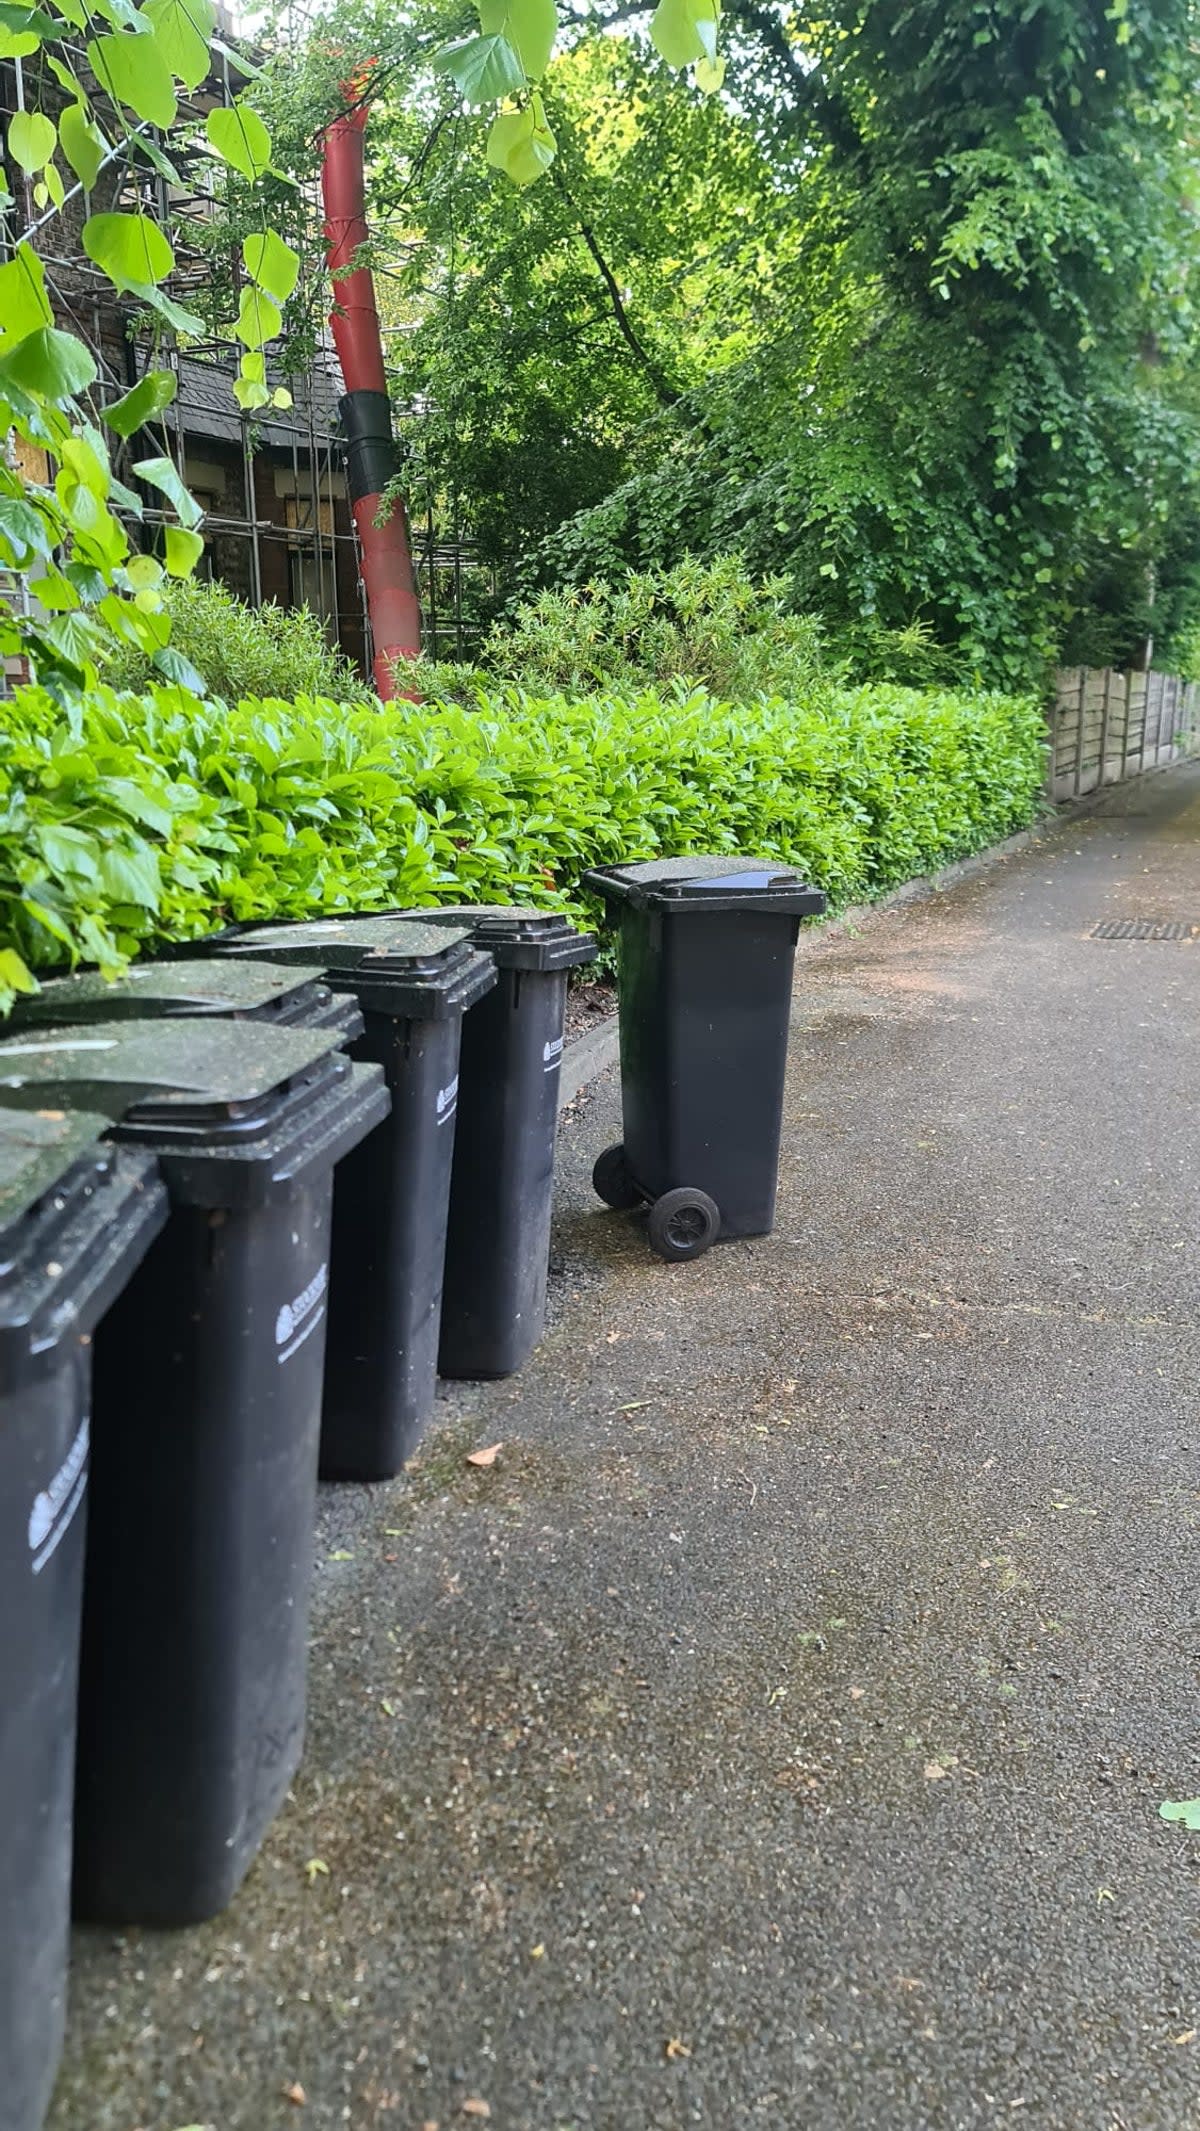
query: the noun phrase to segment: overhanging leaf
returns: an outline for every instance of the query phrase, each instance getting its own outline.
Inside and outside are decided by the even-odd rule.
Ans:
[[[713,63],[716,59],[718,11],[717,0],[660,0],[649,26],[652,42],[668,65],[678,68],[706,59]]]
[[[193,663],[183,654],[168,644],[154,653],[152,663],[156,670],[174,683],[187,689],[198,697],[203,698],[208,695],[208,684]],[[203,2131],[203,2127],[198,2127],[198,2131]]]
[[[136,462],[132,469],[133,474],[158,489],[168,498],[181,522],[187,529],[194,529],[201,521],[203,512],[186,487],[172,461],[164,456]]]
[[[102,419],[120,436],[128,438],[172,403],[176,395],[177,383],[174,372],[163,369],[149,371],[133,388],[118,400],[102,410]]]
[[[177,101],[170,71],[152,35],[139,35],[125,30],[87,41],[87,56],[98,81],[113,99],[134,112],[137,117],[165,129],[173,125],[177,111]]]
[[[201,535],[182,527],[168,526],[165,530],[165,565],[168,575],[183,579],[191,575],[204,550],[204,542]]]
[[[49,556],[51,549],[50,536],[41,512],[31,503],[19,497],[0,494],[0,536],[8,547],[7,560],[16,567],[25,567],[34,556]]]
[[[42,170],[54,152],[57,139],[56,129],[52,120],[39,111],[18,110],[9,121],[7,140],[9,155],[27,175]]]
[[[152,595],[139,594],[133,600],[123,599],[111,592],[99,605],[98,612],[110,630],[125,642],[147,654],[163,647],[169,638],[170,621],[160,602]]]
[[[245,265],[253,281],[270,296],[281,304],[287,301],[295,287],[299,271],[298,255],[273,231],[247,236],[242,246]]]
[[[40,326],[53,323],[53,314],[45,289],[42,265],[28,244],[22,242],[12,259],[0,267],[0,333],[7,339],[18,340]]]
[[[9,993],[32,993],[39,989],[38,983],[19,954],[13,948],[0,949],[0,988]]]
[[[132,557],[126,566],[125,573],[130,589],[136,593],[158,590],[163,578],[163,566],[153,557],[142,554]]]
[[[434,59],[436,69],[451,76],[466,101],[478,105],[499,101],[522,90],[526,85],[525,73],[517,52],[505,36],[494,34],[461,39],[443,48]]]
[[[233,329],[238,338],[252,349],[260,348],[279,334],[282,324],[282,316],[278,305],[258,288],[246,287],[242,291],[238,315]]]
[[[480,27],[484,33],[505,35],[516,53],[530,82],[540,80],[549,62],[558,30],[558,15],[555,0],[479,0]]]
[[[63,153],[70,167],[86,192],[90,192],[109,152],[108,142],[80,103],[66,105],[59,119],[59,137]]]
[[[203,337],[206,329],[204,320],[197,314],[187,311],[161,289],[131,281],[127,286],[129,293],[137,296],[141,303],[158,315],[181,337],[194,339]]]
[[[234,106],[217,108],[210,112],[206,124],[206,136],[212,148],[221,159],[252,182],[264,174],[270,163],[270,137],[260,117],[246,103],[238,102]]]
[[[519,112],[502,114],[495,119],[489,131],[486,153],[488,163],[505,173],[514,184],[524,187],[534,182],[553,162],[556,152],[555,138],[546,120],[541,98],[535,94],[527,108]]]
[[[87,389],[96,380],[96,365],[88,349],[74,336],[51,327],[43,327],[27,335],[0,357],[0,392],[10,383],[29,393],[62,402]]]
[[[13,34],[33,34],[40,43],[55,41],[63,36],[63,22],[37,7],[12,4],[12,0],[0,0],[0,26]]]
[[[198,87],[208,74],[210,66],[210,41],[216,18],[214,0],[143,0],[142,17],[152,25],[158,48],[169,70],[190,89]]]
[[[175,266],[175,255],[163,232],[150,217],[139,213],[107,213],[91,216],[82,231],[83,246],[87,255],[121,290],[155,284],[165,279]]]
[[[169,184],[181,185],[183,180],[178,169],[166,155],[157,141],[148,133],[142,133],[128,143],[129,153],[134,160],[148,162]]]
[[[0,60],[10,60],[30,56],[40,48],[41,40],[36,34],[28,31],[20,32],[11,31],[0,25]]]

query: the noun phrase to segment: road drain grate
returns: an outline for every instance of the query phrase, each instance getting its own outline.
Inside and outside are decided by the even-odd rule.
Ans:
[[[1156,942],[1191,941],[1200,929],[1197,925],[1179,921],[1156,921],[1143,919],[1104,920],[1093,927],[1090,936],[1095,939]]]

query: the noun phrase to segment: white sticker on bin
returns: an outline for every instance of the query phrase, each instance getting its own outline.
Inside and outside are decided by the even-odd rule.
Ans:
[[[5,1042],[0,1049],[0,1064],[10,1058],[31,1055],[54,1055],[68,1053],[111,1050],[117,1047],[117,1039],[69,1037],[51,1041]]]
[[[325,1300],[328,1283],[328,1264],[323,1262],[308,1284],[292,1301],[284,1303],[278,1311],[275,1326],[275,1336],[278,1353],[278,1362],[282,1363],[291,1358],[319,1326],[325,1316]]]
[[[436,1099],[437,1121],[439,1126],[445,1123],[455,1114],[459,1087],[459,1077],[455,1076],[453,1080],[444,1088],[438,1091]]]
[[[28,1540],[33,1574],[39,1574],[58,1548],[79,1509],[86,1490],[90,1433],[89,1419],[84,1417],[66,1457],[46,1488],[35,1495],[28,1521]]]
[[[560,1037],[554,1040],[547,1040],[543,1048],[544,1072],[549,1073],[558,1070],[561,1064],[564,1042],[564,1038]]]

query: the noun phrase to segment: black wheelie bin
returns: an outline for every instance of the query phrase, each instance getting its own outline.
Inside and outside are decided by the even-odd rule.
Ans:
[[[377,1480],[398,1474],[421,1438],[435,1400],[449,1197],[459,1098],[460,1045],[497,978],[492,957],[472,947],[467,925],[436,926],[389,914],[236,929],[207,944],[230,956],[268,957],[292,969],[321,972],[338,993],[348,993],[361,1010],[366,1027],[352,1054],[380,1065],[393,1102],[389,1120],[341,1166],[335,1186],[329,1333],[320,1468],[325,1479]]]
[[[220,958],[138,962],[113,979],[89,972],[44,980],[38,992],[19,999],[6,1026],[13,1032],[36,1026],[68,1026],[135,1018],[201,1018],[211,1016],[269,1022],[275,1025],[332,1029],[344,1043],[362,1034],[362,1020],[352,999],[337,997],[328,986],[294,974],[288,976],[269,963],[232,964]]]
[[[77,1686],[92,1396],[91,1334],[167,1219],[167,1198],[151,1155],[101,1144],[109,1120],[83,1112],[39,1115],[0,1111],[0,2126],[3,2131],[40,2131],[61,2050],[66,1998]]]
[[[442,1375],[457,1379],[500,1378],[518,1371],[541,1336],[545,1317],[560,1072],[563,1049],[568,970],[594,960],[598,943],[559,914],[518,906],[460,905],[408,913],[438,925],[471,927],[471,939],[495,959],[498,986],[471,1017],[463,1033],[459,1111],[449,1211],[439,1364]]]
[[[216,1913],[235,1890],[284,1796],[301,1754],[334,1164],[386,1114],[387,1099],[378,1068],[353,1065],[336,1047],[337,1031],[268,1027],[256,1022],[158,1019],[34,1033],[0,1044],[0,1108],[76,1106],[109,1115],[117,1142],[155,1153],[172,1206],[169,1223],[99,1330],[95,1343],[91,1498],[86,1560],[75,1805],[74,1905],[78,1916],[110,1924],[181,1925]]]
[[[773,1227],[795,946],[801,919],[823,913],[827,899],[784,865],[736,856],[697,856],[603,868],[586,874],[585,884],[617,907],[623,1142],[600,1155],[593,1177],[598,1196],[615,1209],[649,1205],[648,1230],[651,1246],[668,1262],[695,1259],[719,1239],[767,1234]]]

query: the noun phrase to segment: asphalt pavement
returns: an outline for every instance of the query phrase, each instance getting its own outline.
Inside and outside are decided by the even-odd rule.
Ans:
[[[77,1934],[70,2048],[50,2131],[462,2131],[742,2131],[1191,2130],[1200,2123],[1200,1834],[1160,1819],[1159,1804],[1200,1794],[1200,1311],[1200,767],[1148,778],[950,890],[806,940],[799,967],[776,1233],[670,1269],[589,1191],[593,1157],[619,1134],[619,1086],[610,1071],[565,1116],[549,1335],[519,1380],[450,1392],[413,1474],[386,1488],[323,1490],[308,1755],[288,1806],[229,1913],[188,1934]],[[1103,939],[1093,928],[1125,919],[1176,926],[1177,938]],[[468,1450],[498,1443],[493,1465],[467,1465]]]

